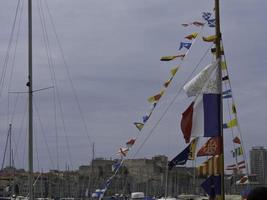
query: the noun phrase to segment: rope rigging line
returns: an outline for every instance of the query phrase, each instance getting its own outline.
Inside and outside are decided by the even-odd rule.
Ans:
[[[34,103],[34,107],[37,115],[38,121],[40,125],[41,132],[46,146],[49,158],[51,163],[53,167],[54,169],[55,167],[55,165],[51,155],[50,149],[48,144],[47,139],[45,135],[44,127],[40,116],[38,106],[37,107],[36,103]]]
[[[244,149],[244,145],[242,132],[241,129],[238,118],[237,113],[238,112],[234,113],[234,115],[237,120],[237,129],[240,137],[241,143],[241,148],[243,148],[243,157],[245,161],[246,168],[246,172],[247,176],[249,174],[248,169],[248,161],[247,157],[246,152]],[[231,84],[230,77],[228,81],[229,82],[229,86],[231,90],[232,94],[232,99],[233,105],[235,105],[236,106],[234,98],[234,96]],[[229,76],[228,68],[226,67],[226,71],[228,76]],[[224,53],[224,59],[226,63],[226,56]],[[222,44],[223,46],[223,42],[222,40]],[[227,64],[225,65],[227,66]]]
[[[136,152],[133,156],[134,159],[135,157],[139,152],[144,145],[153,133],[156,128],[161,121],[165,116],[171,107],[174,103],[178,96],[182,90],[184,85],[190,80],[197,69],[207,54],[210,50],[211,46],[210,48],[208,48],[194,69],[190,74],[186,80],[178,90],[177,94],[175,95],[159,119],[151,129],[148,134],[144,141],[142,143],[139,147]]]
[[[23,125],[25,125],[25,121],[27,110],[27,103],[25,103],[24,108],[24,110],[22,118],[18,131],[18,137],[16,142],[15,140],[14,155],[14,160],[16,160],[16,156],[18,155],[18,148],[20,141],[21,143],[21,138],[20,140],[23,130]],[[24,149],[24,153],[22,157],[23,157],[23,163],[25,159],[24,158],[25,154],[24,156],[25,152],[25,147]],[[26,141],[27,137],[25,136],[24,146],[26,143]]]
[[[11,50],[13,39],[15,32],[15,28],[17,20],[19,10],[20,6],[20,0],[18,0],[17,6],[16,8],[15,15],[12,26],[10,35],[8,43],[8,45],[4,59],[3,67],[0,80],[0,98],[2,95],[4,85],[4,81],[6,73],[7,67],[8,67],[9,55]]]
[[[10,89],[12,85],[12,81],[14,72],[15,64],[16,57],[17,47],[19,36],[21,25],[22,16],[23,10],[24,1],[22,1],[22,4],[20,9],[18,25],[17,32],[15,38],[14,51],[11,63],[11,70],[8,85],[8,90],[7,88],[8,93],[8,97],[7,114],[8,121],[12,124],[13,123],[14,113],[15,115],[15,110],[18,98],[17,100],[17,97],[15,103],[14,107],[14,110],[10,117],[9,115],[10,113]]]
[[[57,33],[54,21],[48,5],[47,1],[45,1],[45,5],[47,9],[50,21],[51,21],[52,26],[55,36],[56,36],[56,40],[58,44],[63,61],[64,65],[65,68],[70,82],[71,86],[76,102],[77,103],[79,112],[82,119],[86,135],[88,139],[90,147],[89,150],[90,148],[89,153],[91,150],[92,145],[93,147],[93,143],[90,135],[89,132],[85,118],[83,112],[81,108],[81,105],[77,95],[77,92],[74,86],[73,80],[71,79],[69,67],[67,63],[63,49],[63,48],[59,39],[58,33]]]
[[[37,1],[38,5],[39,15],[41,23],[41,25],[43,33],[43,38],[45,46],[46,54],[48,61],[48,66],[51,76],[51,81],[52,83],[55,87],[55,89],[53,89],[53,96],[54,116],[54,120],[56,143],[56,152],[57,168],[59,171],[59,161],[58,136],[58,132],[57,121],[58,123],[57,114],[57,105],[56,101],[58,98],[58,102],[61,108],[61,101],[59,93],[58,85],[55,76],[55,70],[54,72],[55,65],[54,61],[52,58],[49,39],[48,34],[46,29],[46,25],[45,16],[43,10],[43,8],[41,6],[41,0]],[[69,145],[67,133],[66,134],[65,122],[63,122],[63,129],[67,143],[68,152],[68,156],[71,163],[72,163],[72,158],[69,149]],[[63,115],[61,115],[61,120],[63,117]],[[63,118],[62,122],[64,120]]]

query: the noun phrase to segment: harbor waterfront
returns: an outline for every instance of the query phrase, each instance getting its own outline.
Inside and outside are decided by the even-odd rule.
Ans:
[[[94,191],[113,173],[112,166],[117,160],[109,160],[101,158],[97,158],[93,160],[91,165],[84,165],[79,167],[79,169],[72,171],[67,170],[63,171],[51,170],[45,173],[37,172],[34,173],[34,197],[48,197],[58,199],[63,197],[82,198],[84,199],[90,197],[90,194]],[[132,192],[137,191],[143,192],[148,196],[155,196],[157,197],[164,196],[166,181],[166,175],[167,157],[163,155],[158,155],[149,159],[145,158],[141,159],[129,159],[125,160],[124,165],[112,183],[106,195],[111,196],[117,194],[123,194],[129,196]],[[183,194],[205,194],[200,185],[206,177],[198,176],[197,169],[192,167],[176,167],[168,173],[168,179],[167,190],[168,196],[177,196]],[[0,196],[9,196],[13,190],[16,195],[27,196],[28,192],[27,172],[22,169],[16,169],[7,167],[0,172]],[[229,175],[225,175],[225,183],[226,194],[239,194],[247,187],[245,184],[241,185],[233,184],[237,179],[238,181],[243,174],[236,174],[236,176]],[[262,186],[258,181],[257,175],[250,175],[249,178],[251,187]]]

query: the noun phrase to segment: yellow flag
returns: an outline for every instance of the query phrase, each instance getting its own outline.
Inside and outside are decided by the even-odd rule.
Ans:
[[[159,99],[163,96],[164,92],[164,91],[163,89],[160,93],[154,96],[149,97],[148,100],[149,103],[153,103],[159,101]]]
[[[227,127],[230,128],[237,126],[237,119],[234,119],[232,120],[227,123]]]
[[[139,131],[141,131],[144,126],[144,124],[143,123],[135,122],[134,124]]]
[[[222,70],[226,70],[227,68],[226,62],[224,61],[222,61],[221,64],[221,68]]]
[[[216,38],[216,35],[210,35],[212,36],[202,37],[203,41],[208,42],[215,42]]]
[[[185,38],[191,40],[196,38],[198,34],[199,33],[194,32],[191,34],[186,36]]]
[[[194,138],[190,144],[190,145],[189,149],[190,147],[189,153],[188,160],[194,160],[195,158],[195,154],[198,141],[199,138],[197,137],[195,138]]]
[[[176,56],[163,56],[163,58],[162,56],[160,60],[163,61],[170,61],[178,57]]]
[[[173,75],[174,77],[179,68],[179,66],[176,67],[172,69],[171,70],[172,77]]]

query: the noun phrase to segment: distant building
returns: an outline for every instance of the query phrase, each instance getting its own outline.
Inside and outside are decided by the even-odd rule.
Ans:
[[[253,174],[257,175],[257,178],[260,184],[267,184],[267,151],[264,147],[260,146],[254,146],[250,151],[250,162],[251,174]]]

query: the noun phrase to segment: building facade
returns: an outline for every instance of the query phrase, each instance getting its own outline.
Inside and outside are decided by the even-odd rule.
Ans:
[[[260,146],[254,146],[250,151],[250,166],[251,174],[255,174],[257,177],[259,184],[265,185],[266,183],[267,185],[267,151],[264,147]]]

